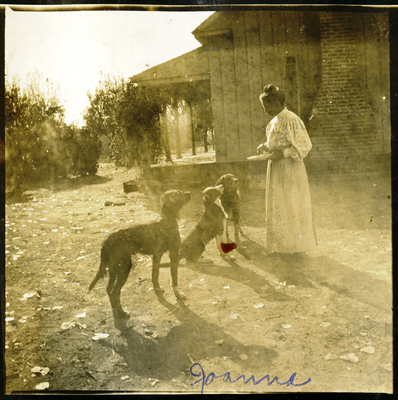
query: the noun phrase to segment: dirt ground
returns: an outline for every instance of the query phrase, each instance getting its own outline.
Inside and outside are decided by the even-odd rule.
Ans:
[[[186,302],[176,302],[171,288],[168,268],[161,269],[160,280],[166,290],[163,296],[156,296],[150,284],[151,259],[142,255],[138,268],[132,271],[122,293],[122,304],[130,312],[129,329],[124,336],[114,327],[112,314],[105,288],[107,280],[99,282],[90,294],[87,289],[98,269],[101,244],[108,232],[156,218],[160,209],[159,196],[136,192],[127,194],[123,193],[123,183],[134,178],[135,171],[117,170],[110,164],[103,163],[96,176],[71,179],[49,189],[35,190],[27,201],[8,199],[6,212],[6,394],[45,390],[50,392],[85,391],[176,392],[208,393],[221,392],[392,392],[392,263],[390,177],[386,175],[327,177],[310,180],[319,247],[293,264],[264,254],[264,190],[242,191],[243,228],[248,237],[233,253],[234,259],[224,260],[218,255],[214,244],[210,242],[201,262],[194,265],[181,265],[179,272],[180,289],[188,296]],[[192,189],[192,201],[182,211],[179,223],[182,236],[186,235],[198,220],[202,210],[200,188]],[[256,385],[249,379],[254,374]]]

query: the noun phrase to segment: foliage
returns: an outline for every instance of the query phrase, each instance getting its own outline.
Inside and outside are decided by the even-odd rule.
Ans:
[[[100,152],[100,141],[89,133],[74,126],[67,126],[64,122],[64,109],[59,100],[49,81],[42,82],[37,74],[32,76],[30,84],[25,91],[21,89],[18,82],[7,83],[5,92],[6,154],[6,173],[7,191],[17,190],[24,186],[53,181],[59,177],[64,177],[70,175],[91,174],[97,171],[97,162]]]
[[[118,112],[126,87],[124,80],[116,77],[102,76],[94,94],[87,93],[89,100],[89,105],[84,114],[85,128],[91,136],[106,137],[110,143],[110,148],[109,157],[114,161],[117,166],[129,166],[130,160],[128,156],[128,146],[125,142],[118,120]]]
[[[101,154],[101,142],[98,136],[89,131],[86,127],[80,128],[73,125],[64,126],[63,131],[64,144],[63,148],[69,151],[68,158],[71,162],[68,166],[64,173],[71,175],[94,175],[98,169],[98,160]],[[67,165],[65,161],[62,165]]]
[[[124,93],[126,85],[124,79],[112,78],[108,75],[103,78],[101,74],[101,79],[98,86],[96,87],[95,94],[87,93],[90,105],[86,110],[84,114],[85,127],[91,132],[95,132],[97,136],[106,136],[110,141],[115,136],[117,127],[117,110]]]
[[[211,103],[210,99],[204,98],[196,98],[189,103],[185,101],[180,102],[181,113],[180,120],[180,127],[186,130],[187,136],[188,147],[192,147],[192,133],[191,129],[193,129],[194,138],[196,147],[200,147],[204,146],[207,152],[208,143],[207,136],[207,131],[212,129],[212,118]]]
[[[156,90],[149,88],[142,88],[132,82],[126,83],[123,79],[111,78],[109,75],[101,79],[94,95],[88,94],[90,104],[84,115],[87,130],[94,134],[107,137],[110,141],[110,157],[117,166],[131,167],[135,164],[142,166],[156,163],[159,156],[162,152],[160,123],[159,118],[164,100]]]
[[[143,88],[131,82],[127,86],[119,109],[118,116],[120,121],[122,134],[126,144],[128,152],[132,160],[136,162],[140,165],[149,165],[157,163],[158,158],[162,152],[162,143],[160,119],[160,114],[162,110],[163,99],[160,93],[156,89],[148,87]]]
[[[165,85],[153,87],[143,85],[108,76],[102,76],[93,95],[89,93],[89,107],[85,110],[84,118],[87,130],[94,135],[108,138],[110,145],[108,154],[111,160],[118,166],[133,167],[136,163],[140,166],[146,166],[156,164],[165,152],[167,160],[171,161],[170,143],[178,149],[192,147],[192,127],[194,135],[196,146],[204,146],[207,152],[208,144],[206,132],[212,129],[211,100],[203,96],[191,96],[195,91],[195,87],[185,87],[186,91],[177,95],[173,87]],[[168,126],[168,134],[162,133],[161,124],[163,118],[164,127]],[[179,96],[191,98],[191,105],[179,98]],[[176,110],[178,114],[179,124],[178,134],[176,133]]]

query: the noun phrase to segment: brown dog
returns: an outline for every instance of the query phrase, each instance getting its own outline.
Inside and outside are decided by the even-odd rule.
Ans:
[[[127,320],[130,315],[121,309],[120,292],[128,277],[132,266],[131,256],[137,253],[153,256],[152,281],[155,292],[165,292],[159,284],[159,272],[161,256],[169,250],[172,284],[174,293],[177,299],[184,299],[185,295],[178,290],[178,273],[179,253],[181,242],[177,220],[180,209],[191,199],[190,192],[183,192],[179,190],[171,190],[162,195],[161,219],[114,232],[107,236],[102,245],[101,252],[101,261],[98,273],[89,287],[90,292],[99,279],[105,276],[109,269],[109,279],[107,290],[114,316],[116,328],[118,320]]]
[[[228,221],[232,221],[234,226],[234,235],[235,243],[240,243],[240,233],[243,237],[247,238],[247,237],[242,230],[240,224],[241,221],[240,216],[240,200],[239,185],[239,181],[234,175],[230,174],[225,174],[218,179],[216,185],[222,185],[224,189],[223,193],[220,197],[221,203],[226,213],[228,214],[229,218],[227,219],[226,232],[227,241],[229,242],[228,227]]]
[[[182,242],[180,252],[180,259],[185,259],[189,262],[196,262],[205,250],[206,245],[213,239],[223,234],[224,228],[224,222],[227,217],[218,198],[222,195],[223,187],[221,186],[206,188],[203,192],[203,202],[205,209],[199,221],[193,230]]]

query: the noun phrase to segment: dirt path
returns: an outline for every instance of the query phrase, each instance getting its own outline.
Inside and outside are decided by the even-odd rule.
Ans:
[[[102,280],[89,295],[88,286],[98,269],[100,245],[107,232],[155,218],[159,210],[159,198],[141,193],[123,194],[123,183],[133,178],[134,171],[115,171],[111,164],[102,164],[98,176],[73,179],[53,190],[38,190],[30,201],[6,204],[6,342],[7,392],[35,391],[38,384],[48,383],[48,390],[54,392],[76,390],[113,391],[179,391],[200,393],[245,391],[250,392],[335,391],[392,392],[391,246],[390,185],[388,176],[376,176],[354,180],[347,178],[311,182],[319,246],[293,265],[262,254],[264,195],[262,191],[242,192],[244,230],[249,238],[230,261],[221,260],[212,244],[205,252],[206,262],[180,267],[180,287],[189,298],[183,305],[176,302],[169,284],[169,271],[162,268],[160,279],[166,289],[164,296],[156,296],[150,286],[150,259],[142,255],[140,266],[131,273],[122,293],[122,302],[131,314],[129,333],[123,337],[113,326],[112,313]],[[180,226],[182,236],[191,230],[201,213],[200,190],[192,190],[193,199],[181,215]],[[242,373],[247,379],[254,374],[257,385],[240,379],[232,384]],[[126,203],[118,206],[105,206],[105,202]],[[49,368],[34,372],[33,367]]]

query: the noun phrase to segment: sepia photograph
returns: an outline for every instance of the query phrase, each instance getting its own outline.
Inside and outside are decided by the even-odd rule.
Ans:
[[[391,177],[390,8],[372,6],[148,6],[96,5],[32,6],[3,5],[5,20],[5,287],[5,394],[54,394],[99,393],[130,394],[365,393],[393,393],[393,317]]]

